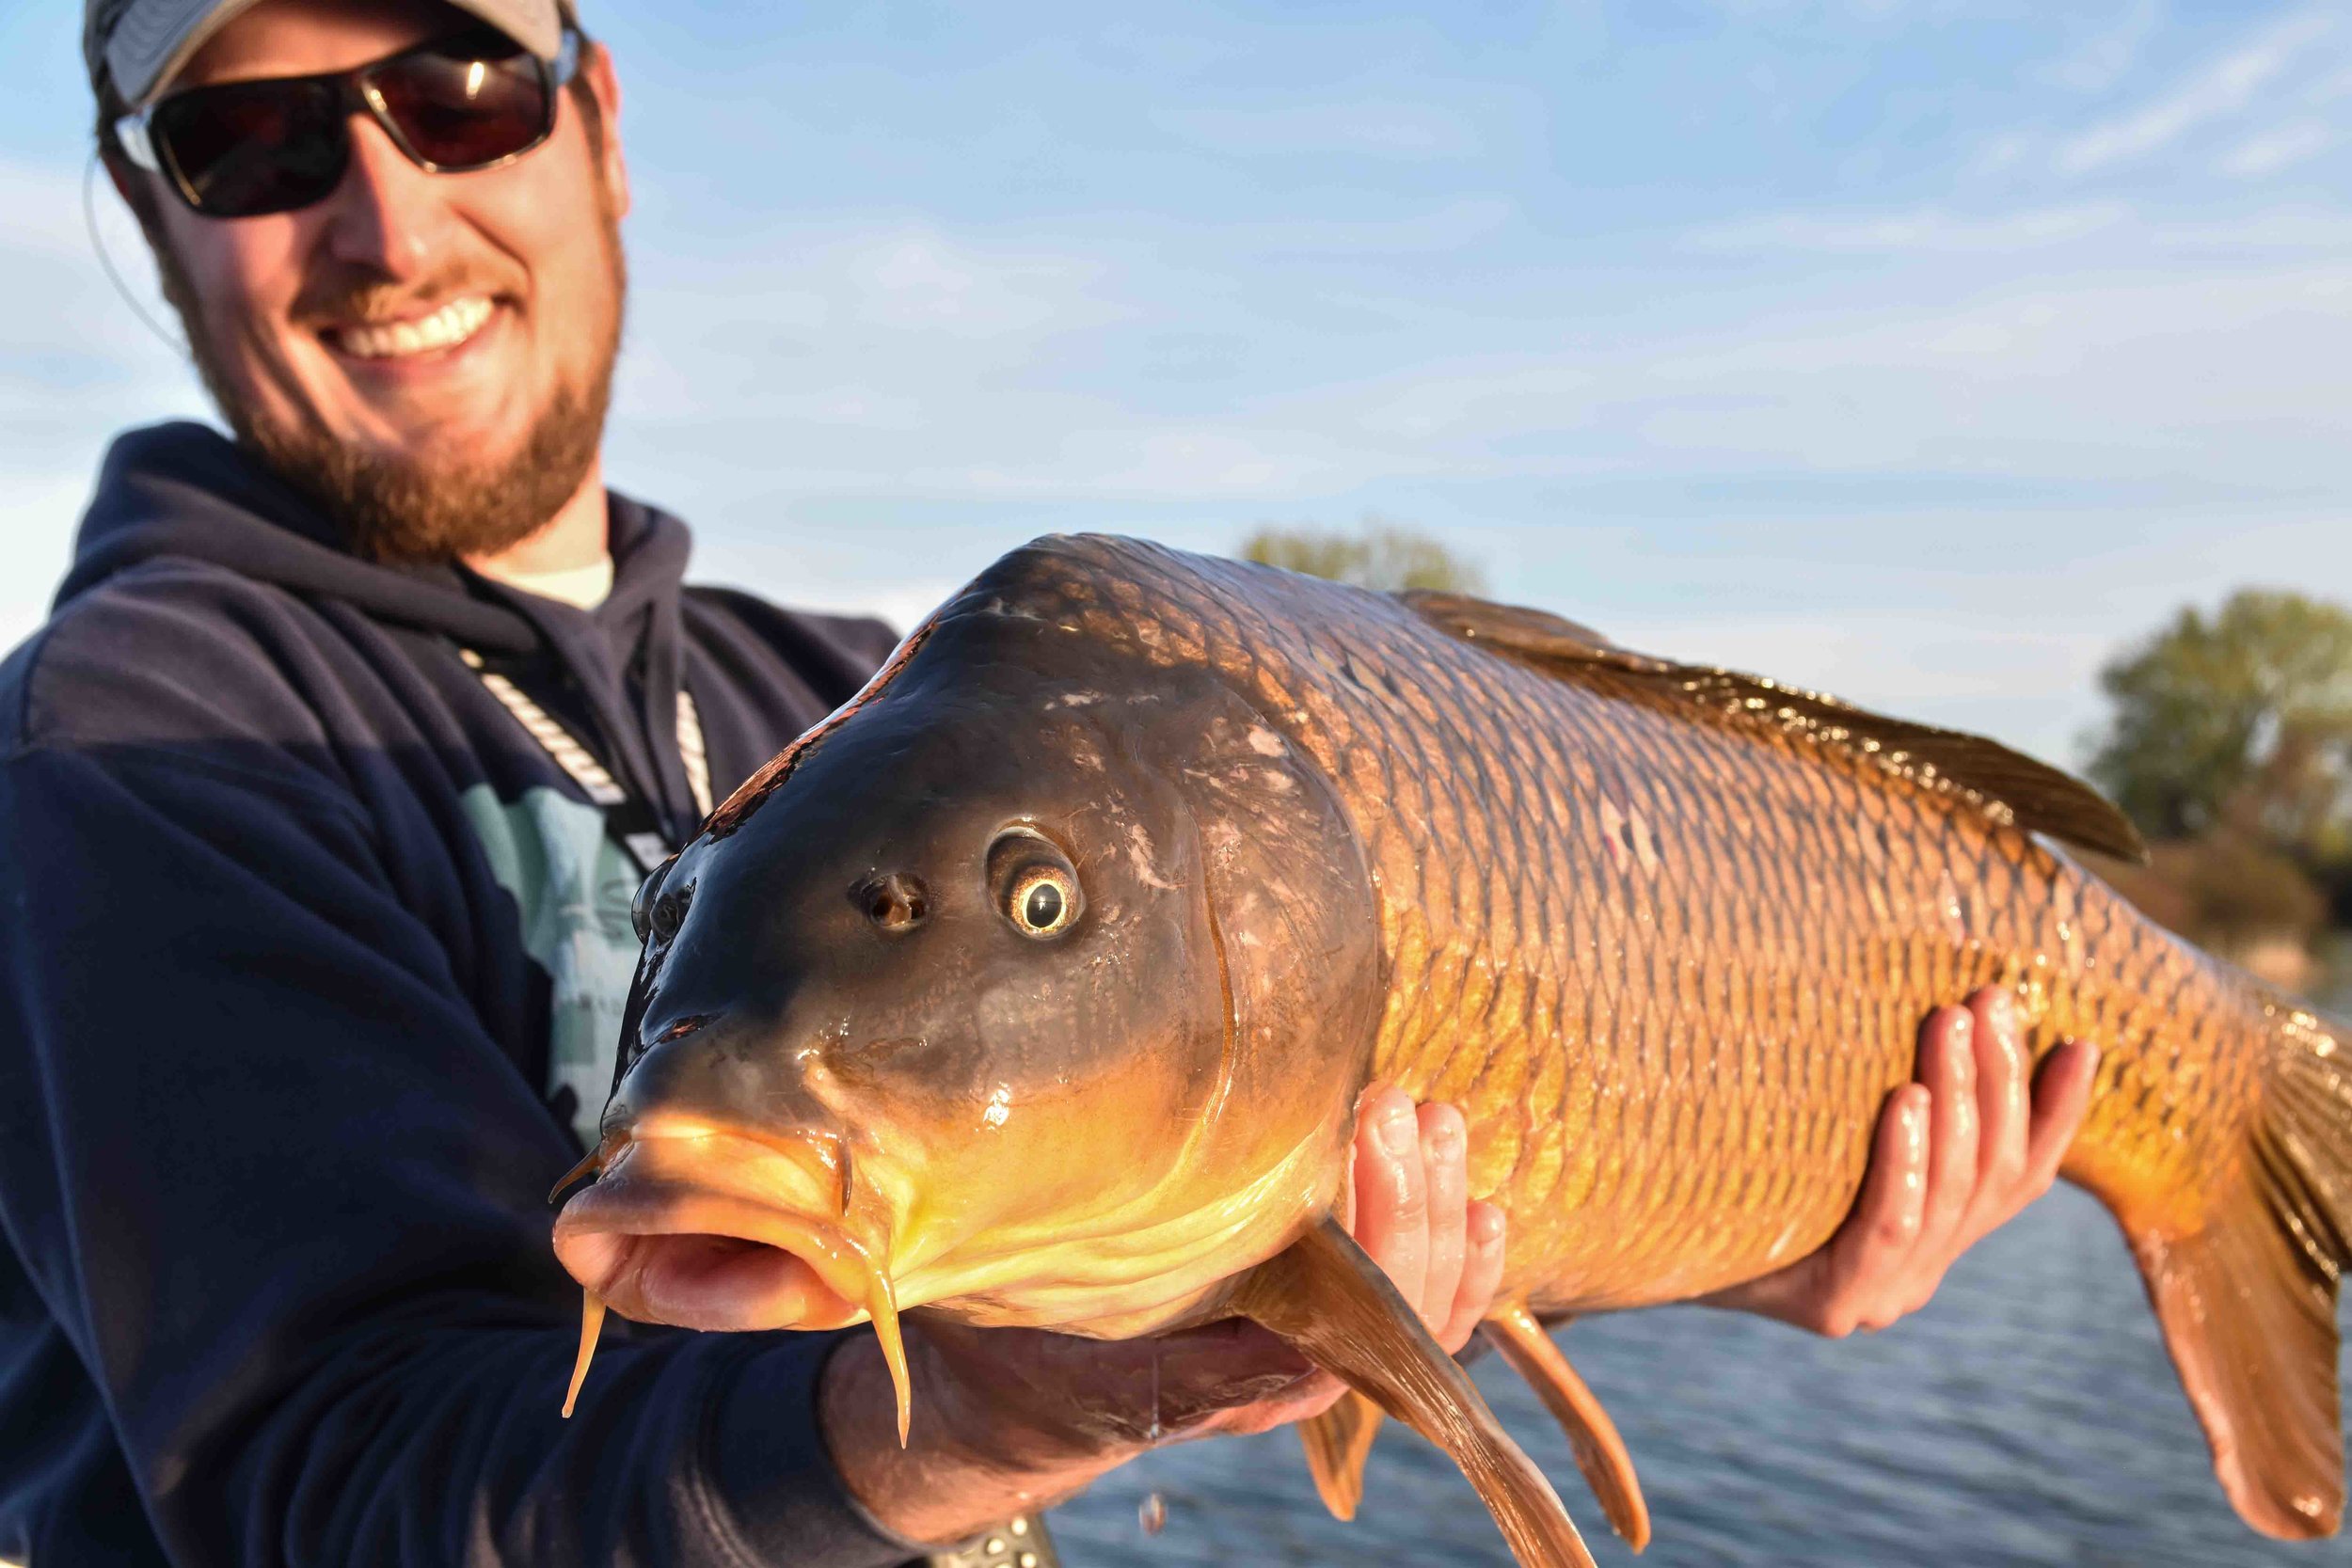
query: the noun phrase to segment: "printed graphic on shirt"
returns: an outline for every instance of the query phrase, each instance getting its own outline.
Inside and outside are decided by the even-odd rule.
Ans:
[[[552,980],[551,1036],[547,1092],[551,1098],[566,1087],[573,1092],[573,1128],[587,1148],[597,1143],[597,1121],[610,1089],[619,1030],[640,949],[628,911],[643,873],[608,836],[602,810],[544,787],[532,788],[513,802],[502,802],[487,784],[467,789],[461,801],[485,847],[495,875],[518,905],[523,946]]]

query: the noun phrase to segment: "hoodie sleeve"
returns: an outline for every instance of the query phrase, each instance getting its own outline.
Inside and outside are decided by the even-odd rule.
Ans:
[[[572,1420],[558,1411],[578,1338],[579,1294],[551,1259],[546,1187],[564,1147],[551,1117],[466,1003],[441,947],[397,896],[366,813],[312,773],[257,752],[36,745],[0,732],[0,1212],[8,1240],[95,1385],[157,1534],[175,1564],[650,1564],[867,1568],[917,1555],[869,1520],[847,1495],[817,1432],[813,1397],[827,1338],[610,1329]]]

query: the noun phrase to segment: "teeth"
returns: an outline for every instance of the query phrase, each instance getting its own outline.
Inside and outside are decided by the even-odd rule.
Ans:
[[[453,301],[422,319],[386,325],[346,326],[336,330],[335,340],[343,352],[359,359],[399,357],[454,346],[468,341],[486,324],[494,309],[488,298],[470,296]]]

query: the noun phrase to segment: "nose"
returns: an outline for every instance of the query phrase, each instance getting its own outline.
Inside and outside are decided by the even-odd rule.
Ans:
[[[390,280],[405,280],[427,273],[444,247],[444,232],[454,220],[447,203],[447,180],[420,168],[401,151],[382,127],[364,115],[354,114],[350,122],[351,155],[342,182],[325,202],[326,245],[333,260]]]

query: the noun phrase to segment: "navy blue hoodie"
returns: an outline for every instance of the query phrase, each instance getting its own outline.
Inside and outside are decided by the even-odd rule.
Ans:
[[[612,498],[616,587],[594,612],[502,588],[458,568],[379,567],[344,552],[318,513],[221,436],[183,423],[129,434],[112,449],[53,617],[0,671],[0,1557],[43,1564],[881,1564],[910,1557],[848,1498],[816,1432],[812,1401],[826,1338],[611,1331],[571,1421],[557,1413],[579,1332],[580,1292],[552,1260],[547,1195],[599,1108],[634,945],[626,911],[638,876],[578,786],[460,657],[469,648],[543,702],[680,841],[698,816],[675,737],[680,680],[699,710],[719,796],[857,688],[891,643],[881,624],[790,613],[731,592],[681,588],[688,532],[661,513]]]

